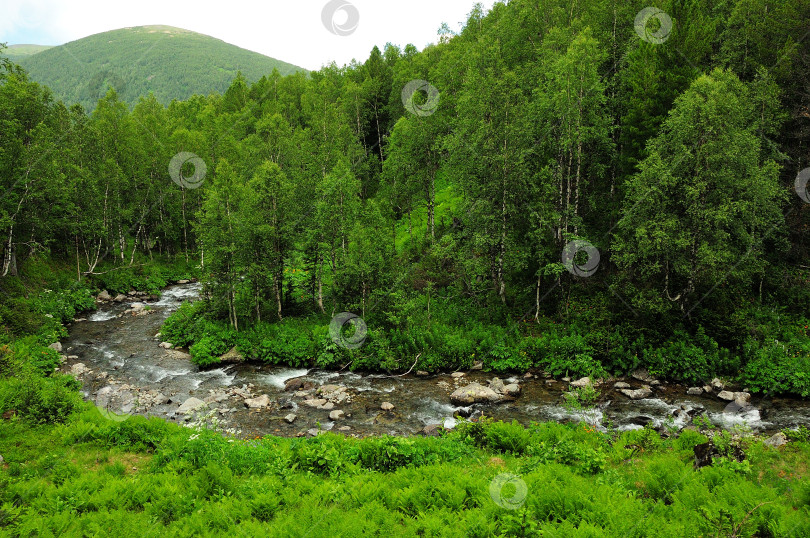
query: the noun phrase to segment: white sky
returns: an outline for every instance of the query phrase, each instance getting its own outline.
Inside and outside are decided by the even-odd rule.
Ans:
[[[359,22],[354,32],[344,36],[332,34],[322,23],[322,11],[328,0],[215,0],[138,0],[134,2],[87,0],[0,0],[0,43],[58,45],[94,34],[123,27],[160,24],[178,27],[209,35],[235,45],[313,70],[335,60],[340,66],[353,60],[364,61],[375,44],[381,48],[389,41],[400,46],[412,43],[421,50],[425,45],[437,41],[437,31],[443,22],[447,22],[452,30],[457,32],[476,0],[411,0],[404,2],[389,0],[333,0],[353,3],[359,15]],[[339,26],[347,21],[346,11],[337,11],[335,19]],[[495,0],[480,0],[486,10],[492,7]]]

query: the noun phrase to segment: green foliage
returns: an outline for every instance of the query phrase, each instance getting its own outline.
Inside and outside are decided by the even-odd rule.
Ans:
[[[161,26],[146,26],[115,30],[94,35],[32,55],[19,58],[20,63],[30,72],[33,79],[52,88],[58,97],[69,103],[80,103],[89,111],[106,92],[108,85],[116,89],[130,105],[134,105],[140,97],[152,92],[163,105],[168,105],[173,99],[184,100],[195,94],[206,95],[213,92],[223,93],[239,71],[252,80],[256,80],[276,69],[283,75],[302,70],[296,66],[234,46],[208,36],[176,28]]]

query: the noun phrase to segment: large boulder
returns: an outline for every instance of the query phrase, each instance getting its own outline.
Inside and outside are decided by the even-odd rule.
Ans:
[[[637,400],[647,398],[652,395],[652,389],[648,386],[644,385],[644,386],[638,389],[620,389],[620,392],[629,398],[633,400]]]
[[[254,398],[245,399],[244,404],[249,408],[264,408],[268,407],[270,403],[270,397],[266,394],[264,394]]]
[[[521,391],[520,385],[516,383],[512,383],[504,386],[503,389],[503,394],[509,396],[515,397],[519,395]]]
[[[734,393],[730,391],[724,390],[720,391],[717,396],[721,399],[727,401],[731,401],[735,399]]]
[[[768,439],[763,442],[764,445],[770,447],[777,448],[787,444],[788,440],[785,434],[781,432],[778,432]]]
[[[107,290],[102,290],[104,291],[100,292],[96,298],[98,301],[107,302],[112,300],[112,298]]]
[[[220,357],[221,362],[243,362],[245,359],[243,355],[238,351],[236,347],[232,347],[230,350]]]
[[[57,341],[49,345],[48,347],[60,353],[62,352],[62,345],[61,343]]]
[[[341,419],[344,417],[344,412],[341,410],[334,410],[330,412],[329,416],[330,420],[334,420],[333,421]]]
[[[187,398],[182,405],[181,404],[177,411],[177,412],[181,414],[185,414],[190,412],[206,405],[204,401],[194,397]]]
[[[570,383],[571,387],[583,388],[587,386],[592,384],[590,378],[588,377],[583,377],[579,379]]]
[[[469,405],[474,403],[495,402],[502,400],[502,396],[489,387],[485,387],[476,382],[474,382],[457,389],[450,395],[451,402],[456,405]]]

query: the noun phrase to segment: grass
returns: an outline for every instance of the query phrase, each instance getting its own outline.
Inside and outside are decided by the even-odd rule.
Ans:
[[[327,433],[312,439],[229,439],[218,434],[136,417],[121,423],[106,421],[90,407],[62,426],[33,426],[18,420],[0,421],[0,452],[6,460],[0,468],[0,533],[11,535],[188,535],[347,536],[367,535],[416,536],[806,536],[810,531],[810,483],[807,466],[810,444],[796,442],[775,450],[754,442],[747,448],[749,470],[734,469],[722,462],[697,471],[692,469],[692,446],[706,438],[692,431],[677,440],[661,438],[651,431],[602,434],[579,425],[537,424],[524,431],[518,424],[466,424],[441,438],[371,438],[358,440]],[[598,454],[601,465],[585,465]],[[520,442],[505,442],[512,434]]]

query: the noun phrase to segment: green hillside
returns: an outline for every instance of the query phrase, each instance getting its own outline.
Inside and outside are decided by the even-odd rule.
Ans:
[[[18,63],[25,58],[54,47],[50,46],[29,44],[18,44],[16,45],[10,45],[4,53],[13,61]]]
[[[224,42],[216,38],[169,26],[145,26],[120,29],[90,36],[16,60],[29,72],[33,80],[49,86],[57,97],[71,104],[77,102],[91,110],[110,85],[118,91],[122,100],[132,104],[141,96],[153,92],[160,102],[167,104],[173,99],[185,99],[194,94],[207,94],[211,92],[224,92],[239,70],[250,80],[256,80],[276,69],[283,75],[303,69],[298,67]]]

